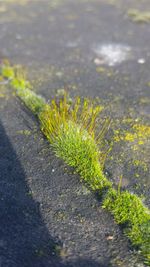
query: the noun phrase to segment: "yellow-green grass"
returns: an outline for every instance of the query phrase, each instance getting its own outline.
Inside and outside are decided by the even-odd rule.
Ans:
[[[105,154],[101,150],[102,145],[105,133],[108,128],[109,122],[107,118],[101,127],[100,133],[98,134],[98,120],[102,107],[97,106],[87,98],[82,101],[80,97],[77,97],[73,103],[69,104],[67,100],[67,95],[65,94],[63,98],[58,100],[54,98],[48,105],[42,97],[36,94],[31,90],[31,86],[21,74],[18,68],[12,67],[9,65],[3,65],[1,71],[1,75],[9,80],[17,95],[34,114],[38,117],[42,131],[49,141],[57,156],[61,158],[69,165],[73,167],[76,172],[80,174],[81,178],[94,190],[97,190],[101,195],[104,191],[103,198],[103,207],[110,211],[113,215],[117,223],[122,225],[126,234],[134,246],[138,248],[144,258],[145,263],[150,266],[150,212],[148,208],[146,208],[139,197],[127,191],[120,192],[120,186],[118,190],[113,189],[111,182],[103,175],[103,166],[105,158]]]

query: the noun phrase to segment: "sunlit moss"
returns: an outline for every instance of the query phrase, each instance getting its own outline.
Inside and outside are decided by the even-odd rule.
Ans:
[[[139,145],[142,144],[144,144],[145,141],[150,138],[150,125],[138,124],[137,123],[133,125],[130,130],[125,130],[121,132],[118,130],[115,131],[114,141],[119,142],[119,141],[136,142],[136,140]]]
[[[2,75],[4,78],[13,79],[15,78],[15,73],[13,67],[12,67],[9,65],[4,65],[3,67],[2,65],[1,71]]]
[[[66,163],[75,168],[76,172],[80,174],[83,179],[95,190],[101,189],[104,187],[110,186],[111,183],[107,181],[107,180],[103,174],[103,168],[106,152],[99,151],[98,145],[100,145],[109,126],[109,119],[106,119],[99,130],[97,124],[98,116],[103,109],[103,106],[97,106],[93,101],[86,98],[82,101],[80,97],[76,97],[75,101],[70,102],[66,93],[64,92],[64,96],[58,101],[53,99],[48,106],[42,97],[36,94],[31,90],[29,89],[30,85],[24,77],[24,75],[19,68],[13,68],[9,66],[3,66],[2,70],[2,74],[5,78],[9,78],[12,86],[15,90],[17,95],[33,113],[37,115],[40,121],[42,131],[50,142],[57,156],[63,158]]]
[[[147,166],[146,162],[136,159],[134,161],[133,159],[133,164],[138,167],[140,167],[146,172],[148,170],[148,166]]]
[[[148,11],[142,11],[135,9],[129,9],[128,12],[128,16],[132,18],[131,19],[135,22],[142,23],[150,23],[150,12]]]
[[[25,104],[33,113],[37,115],[40,111],[44,108],[45,102],[44,98],[39,95],[37,95],[32,91],[29,89],[23,90],[19,90],[17,86],[17,94],[20,98]]]
[[[101,129],[97,128],[99,115],[103,108],[102,106],[98,106],[92,101],[87,98],[83,100],[79,97],[76,97],[75,101],[69,101],[66,92],[64,96],[58,99],[53,99],[48,105],[42,97],[36,94],[30,89],[30,85],[26,80],[22,74],[11,67],[7,66],[7,70],[4,65],[1,72],[4,77],[9,80],[16,93],[29,109],[38,117],[42,131],[49,141],[57,156],[62,158],[67,164],[73,167],[93,190],[97,190],[101,195],[104,189],[105,194],[104,196],[103,207],[110,211],[114,216],[117,223],[123,225],[125,233],[134,245],[138,247],[144,257],[146,265],[150,265],[150,213],[149,209],[145,207],[140,198],[135,195],[127,191],[121,192],[121,186],[119,186],[118,191],[112,188],[112,184],[108,180],[103,173],[103,166],[105,159],[105,153],[100,149],[106,132],[108,130],[110,121],[106,119],[101,126]],[[149,138],[150,130],[149,126],[135,123],[132,127],[131,131],[126,131],[122,134],[118,129],[115,133],[116,138],[120,141],[134,142],[137,138],[140,141]]]
[[[5,94],[1,93],[0,94],[0,98],[5,98],[6,97]]]
[[[31,133],[29,130],[20,130],[16,132],[18,133],[17,134],[28,136],[32,134]]]
[[[44,110],[39,114],[39,118],[41,123],[41,128],[43,132],[46,136],[50,142],[57,156],[63,158],[66,163],[75,168],[76,172],[80,174],[82,178],[88,182],[93,189],[101,189],[105,186],[109,186],[110,184],[104,176],[102,170],[103,165],[105,156],[98,148],[98,144],[102,141],[104,134],[107,129],[108,123],[106,120],[99,134],[96,134],[95,127],[96,129],[96,122],[98,114],[102,111],[102,107],[95,106],[92,102],[85,98],[82,104],[80,97],[77,97],[74,104],[70,105],[68,104],[66,95],[58,103],[54,100],[51,101],[50,105],[46,105]]]
[[[113,189],[109,189],[107,194],[105,198],[103,203],[103,207],[110,211],[113,214],[115,219],[118,224],[124,225],[124,231],[125,233],[129,238],[132,242],[132,244],[138,247],[146,258],[146,262],[149,266],[150,262],[150,213],[149,209],[144,206],[141,199],[135,195],[130,193],[126,191],[120,193]]]
[[[140,138],[144,138],[145,139],[146,138],[150,138],[150,126],[141,124],[135,124],[133,127],[133,128],[136,133],[139,139]]]
[[[100,156],[100,153],[96,144],[93,138],[86,132],[88,131],[83,130],[82,127],[77,126],[75,123],[70,122],[67,127],[62,127],[60,132],[58,136],[55,141],[52,145],[57,155],[65,160],[66,163],[75,168],[75,169],[81,176],[94,190],[97,189],[101,190],[105,185],[109,185],[108,181],[107,180],[104,176],[100,164],[99,160]]]

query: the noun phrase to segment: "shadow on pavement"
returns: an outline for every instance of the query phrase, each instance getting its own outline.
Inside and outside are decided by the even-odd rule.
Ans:
[[[57,261],[54,252],[56,243],[49,234],[40,215],[39,206],[33,199],[31,195],[25,179],[25,174],[14,150],[7,136],[3,127],[0,122],[0,267],[9,267],[42,266],[54,266],[53,261]]]
[[[63,263],[60,258],[56,255],[56,245],[58,245],[59,241],[54,240],[50,235],[41,217],[39,209],[39,204],[34,201],[30,192],[30,190],[26,182],[25,174],[14,150],[9,140],[1,123],[0,124],[0,267],[55,267],[59,266],[64,267],[103,267],[105,266],[91,260],[79,259],[75,261]]]

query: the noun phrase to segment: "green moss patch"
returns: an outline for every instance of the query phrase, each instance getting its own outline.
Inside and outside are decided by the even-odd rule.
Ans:
[[[51,101],[50,105],[45,105],[45,108],[39,114],[39,119],[41,123],[41,128],[43,132],[47,138],[50,142],[57,156],[61,157],[66,163],[75,168],[75,171],[80,174],[83,179],[94,189],[102,189],[105,187],[110,186],[110,184],[103,174],[102,167],[102,163],[104,159],[104,154],[98,148],[98,144],[102,139],[105,132],[108,126],[109,121],[107,119],[104,123],[99,135],[96,134],[96,120],[98,115],[101,111],[103,107],[96,106],[91,102],[87,99],[84,99],[82,103],[80,97],[77,97],[73,105],[67,104],[67,95],[57,103],[55,99]]]
[[[144,206],[141,199],[134,194],[132,194],[127,191],[122,192],[120,193],[113,189],[108,190],[108,191],[103,203],[103,207],[110,211],[114,216],[115,219],[117,223],[123,225],[125,234],[127,235],[132,242],[132,244],[139,248],[140,249],[142,253],[146,258],[145,262],[150,265],[150,213],[149,209]]]
[[[46,102],[45,102],[44,98],[34,93],[31,89],[31,84],[26,80],[25,73],[21,67],[19,66],[11,67],[8,62],[8,64],[7,65],[3,65],[1,69],[1,73],[4,78],[5,79],[9,79],[10,81],[11,86],[14,88],[17,95],[25,104],[34,114],[38,114],[40,111],[44,106]]]
[[[145,263],[150,266],[150,212],[148,208],[146,208],[139,197],[127,191],[121,192],[120,185],[118,191],[112,188],[112,183],[103,175],[103,167],[106,155],[102,149],[102,145],[105,134],[109,126],[110,120],[106,119],[101,125],[99,130],[99,115],[103,108],[103,107],[95,105],[94,102],[86,98],[83,101],[79,96],[71,104],[68,100],[67,93],[62,98],[54,99],[48,105],[43,98],[32,91],[30,85],[20,71],[8,65],[4,65],[1,70],[1,74],[4,78],[9,80],[17,95],[34,114],[38,117],[42,131],[49,141],[56,155],[64,160],[70,166],[74,167],[75,171],[80,174],[81,178],[94,190],[97,190],[101,195],[104,190],[103,199],[103,208],[105,208],[112,213],[117,223],[122,225],[124,227],[124,231],[134,246],[138,248],[144,258]],[[136,130],[141,134],[141,128],[138,127]]]
[[[140,23],[150,23],[150,12],[148,11],[140,11],[136,9],[129,9],[128,12],[128,16],[132,18],[131,19],[135,22]]]

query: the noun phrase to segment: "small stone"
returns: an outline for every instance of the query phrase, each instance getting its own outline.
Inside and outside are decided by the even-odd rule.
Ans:
[[[113,240],[115,238],[113,236],[109,235],[109,237],[108,235],[106,239],[109,240]]]

